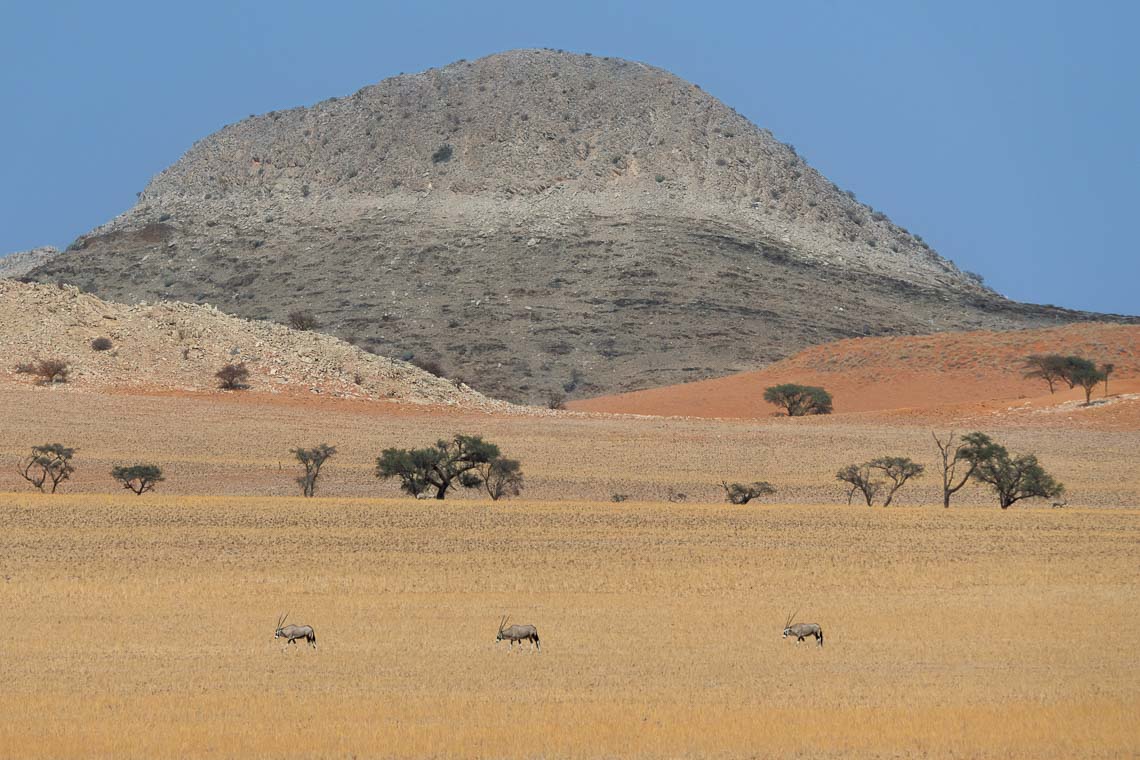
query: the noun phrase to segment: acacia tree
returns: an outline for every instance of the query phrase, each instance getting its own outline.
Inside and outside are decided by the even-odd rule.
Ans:
[[[1086,406],[1091,405],[1091,395],[1096,386],[1107,379],[1107,375],[1090,362],[1073,367],[1068,374],[1068,378],[1075,386],[1079,386],[1084,389],[1086,397]]]
[[[138,495],[153,489],[157,483],[165,480],[160,467],[152,464],[141,464],[129,466],[115,466],[111,473],[112,477],[120,482],[124,487]]]
[[[850,504],[855,493],[860,491],[868,506],[872,506],[874,499],[880,491],[883,485],[882,481],[874,480],[869,465],[865,464],[851,464],[843,468],[836,473],[836,479],[849,484],[850,488],[848,492],[847,503]]]
[[[820,387],[799,385],[791,383],[786,383],[766,388],[763,397],[765,401],[784,408],[790,417],[820,414],[830,414],[832,410],[832,397],[826,390]]]
[[[921,476],[924,471],[924,466],[913,462],[911,459],[903,457],[879,457],[868,462],[866,466],[872,469],[880,470],[891,482],[886,498],[883,504],[884,507],[889,506],[895,494],[906,482],[912,478]]]
[[[1085,374],[1098,372],[1095,364],[1090,360],[1080,357],[1071,355],[1063,357],[1063,365],[1062,378],[1071,390],[1079,384],[1078,379]]]
[[[43,493],[50,482],[50,493],[54,494],[59,484],[68,479],[74,470],[71,460],[76,450],[57,443],[32,446],[30,455],[19,463],[17,467],[18,474]]]
[[[520,462],[516,460],[504,458],[496,458],[488,462],[478,465],[477,469],[485,489],[490,498],[496,501],[504,496],[518,496],[523,486],[523,477]]]
[[[992,487],[999,498],[999,504],[1003,510],[1020,500],[1033,497],[1054,498],[1061,496],[1064,492],[1064,486],[1043,470],[1034,454],[1025,454],[1012,457],[1003,446],[995,446],[994,454],[978,465],[973,474],[973,478]]]
[[[483,482],[476,468],[489,463],[500,457],[500,449],[495,445],[485,441],[479,436],[469,436],[456,434],[450,441],[440,440],[432,447],[417,449],[386,448],[377,460],[376,477],[383,479],[396,477],[400,479],[402,490],[417,497],[435,488],[434,498],[442,500],[455,481],[465,488],[479,487]]]
[[[960,490],[974,473],[980,463],[993,456],[997,447],[988,436],[980,432],[975,432],[965,435],[960,440],[952,430],[944,442],[936,434],[932,434],[941,456],[941,466],[944,509],[949,507],[952,495]],[[960,467],[966,471],[960,473]]]
[[[771,484],[765,481],[759,481],[748,484],[734,483],[730,484],[722,480],[722,486],[725,490],[727,500],[731,503],[737,505],[744,505],[754,499],[775,494],[777,489]]]
[[[1025,357],[1023,377],[1028,379],[1035,378],[1046,380],[1051,394],[1055,393],[1055,383],[1064,379],[1066,364],[1066,358],[1057,354],[1036,354]]]
[[[336,447],[323,443],[311,449],[298,448],[289,450],[305,468],[305,474],[295,479],[302,489],[303,497],[314,497],[316,482],[322,466],[328,459],[336,453]]]

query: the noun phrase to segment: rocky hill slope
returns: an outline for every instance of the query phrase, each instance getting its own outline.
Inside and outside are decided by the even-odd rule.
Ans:
[[[225,364],[243,362],[250,371],[248,391],[379,399],[425,404],[438,404],[490,411],[511,411],[511,407],[400,361],[375,356],[326,334],[297,331],[269,322],[255,322],[226,315],[212,307],[170,302],[129,306],[107,302],[73,287],[0,280],[0,352],[7,360],[0,370],[0,379],[31,384],[36,380],[18,367],[47,359],[61,359],[71,367],[66,387],[199,391],[217,389],[216,371]],[[97,348],[91,344],[100,337],[109,341],[109,347]]]
[[[38,267],[42,266],[61,252],[57,248],[46,246],[25,251],[13,253],[0,258],[0,279],[15,278],[23,277]]]
[[[117,301],[169,299],[211,303],[243,316],[284,321],[292,310],[310,309],[325,329],[386,356],[434,359],[482,391],[513,400],[538,400],[553,390],[585,395],[676,383],[755,367],[812,345],[850,336],[1052,324],[1091,316],[1009,302],[931,250],[924,242],[833,185],[782,143],[691,83],[639,62],[524,49],[389,79],[344,98],[244,119],[204,139],[150,183],[131,211],[82,237],[32,275],[41,281],[64,281]]]

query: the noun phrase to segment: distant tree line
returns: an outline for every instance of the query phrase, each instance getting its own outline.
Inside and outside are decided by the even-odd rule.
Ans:
[[[1057,385],[1063,382],[1071,389],[1079,386],[1085,391],[1086,406],[1091,404],[1091,395],[1096,386],[1103,381],[1105,385],[1105,393],[1107,397],[1109,378],[1116,366],[1111,363],[1103,363],[1098,367],[1092,360],[1072,355],[1050,354],[1035,354],[1024,358],[1023,378],[1045,380],[1051,394],[1055,392]]]

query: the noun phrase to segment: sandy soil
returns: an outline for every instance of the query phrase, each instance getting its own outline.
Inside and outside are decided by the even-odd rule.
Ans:
[[[1029,403],[1035,409],[1083,398],[1083,391],[1064,388],[1051,396],[1044,382],[1023,379],[1020,365],[1025,356],[1036,353],[1069,353],[1116,365],[1109,384],[1112,394],[1140,392],[1140,327],[1091,323],[1041,330],[953,333],[935,335],[847,340],[815,347],[766,368],[715,379],[612,396],[573,401],[567,406],[581,411],[730,418],[767,417],[778,411],[762,399],[764,387],[787,382],[822,386],[832,394],[836,413],[908,409],[932,410],[937,407],[1004,401]],[[1115,413],[1125,417],[1123,425],[1140,423],[1140,405],[1127,397]]]

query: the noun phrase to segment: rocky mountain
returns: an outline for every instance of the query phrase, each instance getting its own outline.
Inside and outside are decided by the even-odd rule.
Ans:
[[[545,50],[519,50],[394,78],[309,107],[252,116],[203,139],[147,186],[134,209],[86,235],[32,273],[36,280],[70,283],[118,301],[172,299],[208,303],[247,317],[285,321],[294,310],[310,311],[325,330],[385,356],[437,360],[445,370],[489,394],[517,401],[540,400],[553,391],[579,396],[677,383],[753,368],[814,344],[851,336],[1034,326],[1097,316],[1010,302],[940,256],[921,240],[831,183],[782,143],[691,83],[645,64]]]
[[[53,247],[47,246],[10,254],[0,258],[0,279],[18,278],[27,275],[33,270],[43,265],[61,252]]]

